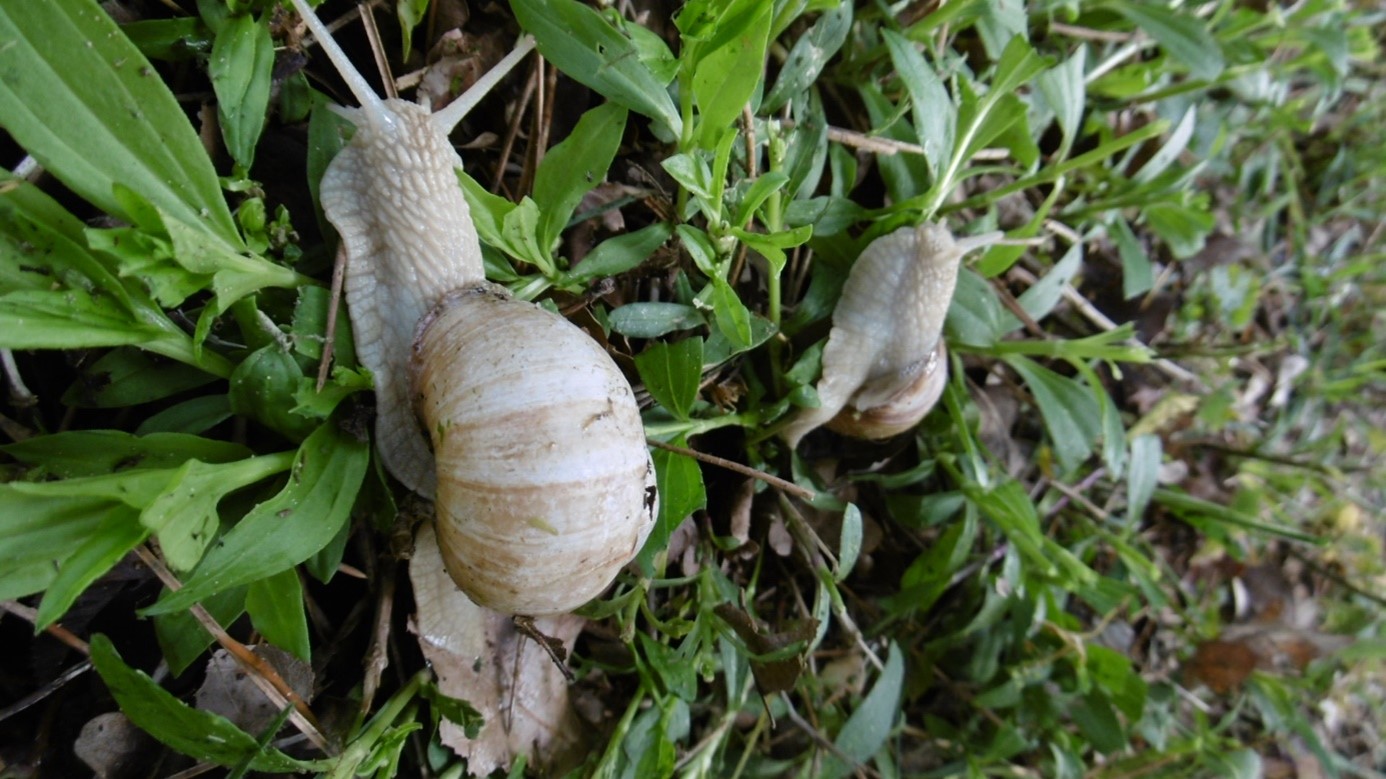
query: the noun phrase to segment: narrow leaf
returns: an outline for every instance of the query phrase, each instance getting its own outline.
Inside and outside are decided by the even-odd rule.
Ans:
[[[297,571],[291,568],[277,574],[251,582],[247,588],[245,605],[254,626],[271,643],[291,653],[305,662],[311,661],[311,654],[307,622],[304,607],[302,586]]]
[[[1208,30],[1203,20],[1189,13],[1180,13],[1154,3],[1136,1],[1128,2],[1124,1],[1113,3],[1117,11],[1156,40],[1166,51],[1172,64],[1188,68],[1194,76],[1207,80],[1217,79],[1224,67],[1224,60],[1218,42]]]
[[[667,241],[673,230],[669,223],[659,222],[635,231],[610,238],[598,245],[574,267],[565,273],[560,283],[561,286],[582,285],[593,279],[620,275],[636,268]]]
[[[1020,355],[1007,355],[1003,358],[1023,379],[1030,390],[1040,411],[1060,465],[1064,472],[1072,473],[1091,453],[1093,445],[1100,432],[1100,410],[1089,393],[1074,380],[1060,375]]]
[[[954,151],[957,110],[942,82],[930,67],[911,41],[889,29],[881,31],[896,69],[910,96],[912,110],[919,143],[924,148],[931,172],[938,178]]]
[[[884,746],[892,731],[899,714],[905,674],[903,654],[899,646],[892,642],[886,664],[870,691],[840,730],[834,741],[838,753],[856,764],[847,764],[836,754],[826,757],[820,776],[837,779],[851,775],[858,766],[864,764]]]
[[[221,128],[228,150],[235,161],[248,170],[253,162],[255,149],[263,128],[270,95],[272,69],[274,62],[274,43],[266,25],[259,23],[250,13],[230,17],[217,31],[208,65],[208,71],[217,100]]]
[[[760,110],[763,115],[772,114],[812,84],[844,43],[852,25],[853,13],[853,3],[837,3],[819,18],[810,29],[796,41],[778,76],[775,84],[763,102]]]
[[[262,748],[255,739],[221,716],[190,707],[162,688],[145,674],[127,666],[106,636],[97,633],[91,640],[91,661],[124,714],[139,727],[173,749],[199,760],[227,766],[247,763],[252,770],[282,773],[323,770],[325,766],[292,758],[273,748]]]
[[[631,40],[595,11],[573,0],[512,0],[511,5],[522,27],[534,36],[540,53],[570,77],[602,94],[612,101],[633,111],[660,121],[676,136],[682,132],[682,120],[664,84],[645,63]]]
[[[568,137],[547,152],[536,174],[533,197],[540,210],[538,225],[538,243],[541,248],[550,251],[584,195],[603,181],[620,145],[626,124],[627,111],[616,103],[605,103],[584,113]]]
[[[653,574],[655,557],[665,551],[671,534],[688,515],[706,505],[706,494],[700,468],[695,460],[686,456],[662,449],[652,451],[660,499],[659,514],[655,526],[637,558],[638,565],[648,574]],[[686,441],[681,437],[673,443],[686,446]]]

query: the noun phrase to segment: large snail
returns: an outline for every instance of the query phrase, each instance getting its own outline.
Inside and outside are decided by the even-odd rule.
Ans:
[[[853,265],[833,315],[833,326],[822,357],[822,376],[816,388],[820,406],[801,411],[780,433],[793,448],[805,434],[825,424],[834,431],[860,438],[877,439],[899,434],[917,425],[940,398],[947,381],[947,354],[942,332],[963,255],[999,240],[999,232],[956,240],[943,225],[926,223],[898,229],[878,238],[868,245]]]
[[[652,527],[657,505],[655,477],[632,388],[607,353],[577,326],[486,281],[478,238],[455,173],[462,163],[447,136],[475,101],[467,98],[490,87],[483,83],[437,114],[405,101],[377,97],[303,0],[292,1],[362,106],[342,112],[357,126],[354,137],[327,169],[320,188],[323,212],[340,233],[346,258],[345,294],[360,362],[373,373],[377,401],[376,448],[388,471],[413,491],[435,500],[437,540],[449,575],[474,602],[497,611],[532,616],[569,612],[601,593],[639,549]],[[498,80],[533,44],[528,40],[486,77]]]

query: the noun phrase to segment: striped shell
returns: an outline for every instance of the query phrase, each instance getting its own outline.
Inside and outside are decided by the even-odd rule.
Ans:
[[[883,438],[911,429],[924,417],[940,397],[947,380],[947,358],[941,334],[963,256],[970,250],[988,245],[1000,236],[995,233],[957,240],[941,225],[927,223],[890,232],[869,244],[852,267],[833,315],[833,326],[823,353],[821,378],[816,388],[820,406],[802,410],[781,433],[792,448],[809,432],[825,424],[839,432],[861,438]]]
[[[594,340],[560,317],[485,283],[450,293],[421,324],[412,357],[411,379],[419,418],[430,436],[438,468],[436,529],[446,568],[465,593],[479,604],[499,611],[537,616],[570,611],[600,594],[640,547],[652,528],[657,508],[655,476],[634,394],[616,364]]]

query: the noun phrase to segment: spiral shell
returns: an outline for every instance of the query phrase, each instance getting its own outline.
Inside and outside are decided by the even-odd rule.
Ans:
[[[936,403],[947,382],[947,362],[942,333],[962,258],[967,252],[996,242],[999,232],[957,240],[944,226],[927,223],[896,230],[869,243],[852,267],[833,315],[833,326],[823,353],[822,376],[817,386],[820,407],[802,410],[780,434],[793,447],[805,434],[825,424],[839,432],[861,438],[884,438],[914,427]]]
[[[658,506],[655,476],[633,392],[619,369],[598,343],[564,319],[482,281],[450,293],[421,321],[411,360],[412,391],[420,421],[432,441],[437,473],[436,530],[445,565],[455,582],[478,604],[503,612],[536,616],[569,612],[600,594],[639,549],[652,527]]]

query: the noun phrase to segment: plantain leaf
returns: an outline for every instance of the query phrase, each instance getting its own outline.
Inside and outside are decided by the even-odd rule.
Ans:
[[[369,457],[366,443],[343,432],[331,421],[324,423],[303,442],[294,461],[289,482],[277,496],[253,508],[204,558],[180,591],[167,593],[145,613],[158,614],[184,609],[212,594],[282,572],[302,562],[332,541],[341,525],[347,520],[365,472]]]
[[[131,221],[113,193],[115,183],[130,187],[183,222],[197,226],[239,249],[243,247],[211,162],[180,105],[144,57],[97,4],[88,0],[0,0],[0,74],[0,124],[35,158],[75,193],[107,212]]]

